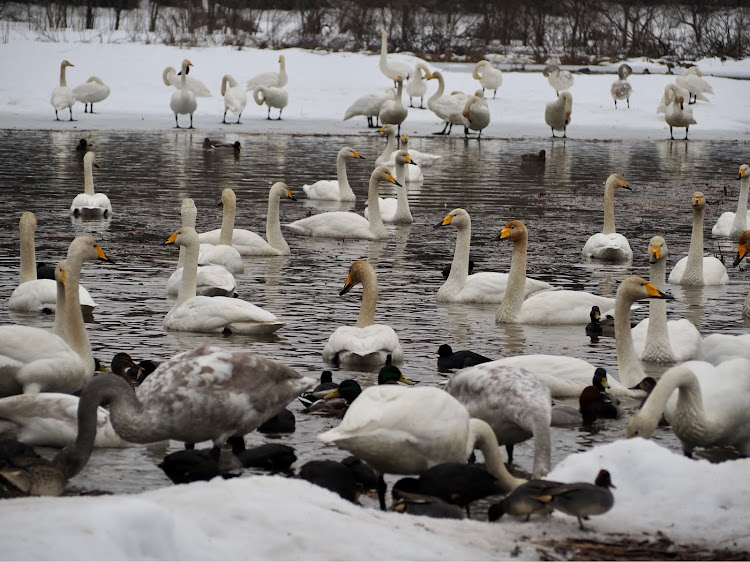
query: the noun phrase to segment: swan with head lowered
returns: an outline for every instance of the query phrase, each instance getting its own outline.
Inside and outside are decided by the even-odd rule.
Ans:
[[[231,189],[225,188],[222,193],[223,220],[221,229],[217,229],[199,234],[199,240],[202,244],[229,244],[242,256],[278,256],[290,254],[290,249],[281,231],[279,215],[279,206],[282,199],[297,201],[285,183],[276,181],[269,190],[266,224],[266,240],[254,232],[244,229],[237,229],[233,228],[236,211],[236,196]]]
[[[718,259],[712,256],[703,256],[704,246],[704,236],[703,232],[706,201],[705,196],[702,192],[697,191],[693,193],[692,201],[693,219],[691,239],[689,248],[688,256],[682,258],[675,264],[668,278],[668,283],[689,286],[723,285],[728,283],[728,276],[725,265]]]
[[[73,88],[73,93],[77,101],[85,104],[84,113],[89,112],[88,108],[90,103],[90,113],[94,114],[93,107],[93,103],[97,103],[105,100],[110,95],[110,88],[98,76],[91,76],[86,82]]]
[[[50,102],[55,110],[56,120],[60,120],[58,115],[58,111],[68,108],[70,113],[70,121],[74,121],[72,114],[72,108],[76,100],[73,90],[67,86],[66,79],[66,68],[75,66],[67,60],[63,60],[60,66],[60,75],[59,86],[53,89]]]
[[[394,81],[394,86],[396,86],[397,78],[407,79],[410,75],[410,68],[408,64],[403,62],[388,59],[387,30],[381,30],[381,50],[380,54],[379,67],[381,71],[385,76]]]
[[[485,98],[482,90],[476,90],[475,94],[467,99],[462,112],[465,137],[468,138],[469,130],[478,131],[477,139],[481,138],[482,130],[488,126],[490,122],[490,115],[489,106]]]
[[[339,426],[318,435],[319,440],[348,451],[368,464],[378,473],[378,492],[381,509],[385,509],[385,495],[386,485],[382,474],[419,474],[434,466],[448,462],[465,463],[475,448],[482,450],[488,472],[497,478],[502,489],[509,491],[526,481],[512,477],[504,465],[494,433],[487,423],[479,419],[471,418],[466,408],[449,393],[434,387],[411,388],[391,385],[379,385],[365,389],[347,411]]]
[[[501,303],[505,295],[509,279],[509,273],[491,272],[481,272],[468,275],[469,266],[471,235],[471,219],[469,214],[465,209],[457,208],[452,211],[439,223],[433,228],[438,228],[446,226],[455,226],[458,231],[453,259],[448,277],[437,293],[437,302],[443,303],[450,302],[481,303]],[[523,292],[524,298],[536,292],[552,288],[549,283],[526,277],[524,267],[524,287]]]
[[[633,253],[628,241],[623,235],[616,232],[615,227],[614,205],[615,193],[616,188],[631,189],[621,175],[611,174],[605,183],[604,196],[604,226],[602,231],[591,236],[586,243],[582,252],[584,257],[607,261],[632,261]]]
[[[65,268],[58,281],[64,284],[64,291],[59,292],[62,302],[58,302],[58,312],[64,312],[63,326],[56,326],[56,334],[43,329],[17,325],[0,326],[0,397],[22,393],[49,392],[74,392],[81,389],[94,374],[95,362],[80,307],[79,292],[79,283],[81,268],[84,261],[109,260],[93,238],[84,235],[73,240],[68,249]]]
[[[276,316],[248,302],[238,299],[220,296],[208,297],[196,295],[196,286],[199,246],[198,235],[192,227],[182,227],[167,240],[166,244],[177,244],[186,248],[182,284],[175,303],[164,319],[163,323],[165,330],[178,331],[231,334],[270,334],[283,327],[284,323],[279,321]]]
[[[196,94],[187,86],[187,78],[188,68],[193,65],[189,60],[185,59],[182,63],[181,75],[179,79],[179,84],[172,96],[170,102],[170,109],[174,112],[176,128],[180,128],[178,117],[179,114],[186,114],[190,116],[190,124],[189,128],[193,130],[193,115],[197,108]]]
[[[353,212],[335,211],[321,213],[282,225],[296,233],[308,236],[337,238],[342,239],[384,239],[388,237],[388,233],[384,227],[378,203],[378,189],[381,181],[387,182],[399,185],[386,166],[379,166],[374,169],[370,177],[368,192],[368,199],[369,219]]]
[[[227,74],[222,77],[221,93],[224,97],[224,102],[225,108],[222,123],[226,123],[226,114],[229,111],[238,115],[236,124],[240,124],[241,115],[247,103],[247,94],[245,89],[241,87],[233,77]]]
[[[629,98],[632,92],[632,87],[627,79],[632,73],[632,68],[626,64],[621,64],[617,69],[618,79],[612,85],[610,91],[616,108],[617,110],[617,100],[627,100],[627,106],[629,109]]]
[[[344,288],[339,292],[340,296],[345,294],[358,284],[362,284],[363,292],[359,315],[355,326],[342,326],[336,329],[330,337],[323,350],[323,357],[325,361],[353,367],[368,368],[385,365],[389,354],[393,363],[403,362],[403,351],[396,332],[388,325],[374,323],[378,292],[376,274],[371,265],[365,261],[360,260],[353,263],[349,270]]]
[[[445,87],[444,79],[442,73],[438,71],[434,71],[426,80],[438,79],[438,88],[434,94],[429,98],[427,104],[429,109],[445,122],[444,130],[434,133],[441,135],[450,134],[453,124],[460,125],[464,124],[462,113],[468,97],[465,93],[455,92],[449,95],[444,95]]]
[[[397,154],[395,161],[395,170],[397,186],[397,198],[378,198],[378,202],[383,222],[401,224],[410,224],[414,222],[409,208],[408,197],[408,191],[405,178],[407,165],[416,165],[409,155],[405,150],[400,150]],[[367,206],[364,211],[365,217],[369,217],[369,211]]]
[[[413,105],[413,98],[418,97],[420,98],[420,104],[419,109],[424,109],[423,100],[427,90],[426,78],[432,73],[427,66],[422,62],[417,62],[409,76],[406,88],[406,93],[409,97],[410,101],[410,107],[417,107]]]
[[[472,76],[474,79],[479,80],[483,94],[486,89],[493,90],[493,99],[496,98],[497,89],[502,85],[502,73],[499,69],[495,69],[488,60],[480,60],[475,65],[473,69]]]
[[[549,84],[556,92],[558,96],[560,95],[563,90],[567,90],[572,87],[574,83],[574,79],[570,71],[561,70],[557,64],[548,64],[543,70],[543,76],[547,78]]]
[[[545,121],[551,129],[553,138],[556,138],[555,130],[563,132],[563,138],[567,138],[566,132],[567,126],[571,120],[573,98],[571,93],[567,91],[562,91],[555,100],[546,104],[545,111]]]
[[[667,320],[666,302],[658,299],[652,299],[649,303],[649,316],[632,329],[633,342],[637,353],[642,360],[657,363],[672,363],[676,361],[682,362],[699,356],[701,352],[702,340],[701,335],[697,328],[688,319]],[[665,291],[666,263],[668,254],[666,241],[660,236],[655,236],[649,242],[649,263],[651,264],[650,281],[661,291]]]
[[[723,212],[712,229],[712,235],[719,237],[727,237],[733,239],[737,239],[748,226],[747,214],[748,198],[750,191],[750,166],[744,164],[739,167],[739,172],[737,179],[741,180],[740,189],[736,212]]]
[[[277,120],[281,120],[283,110],[288,103],[288,93],[281,87],[258,85],[253,90],[253,97],[257,105],[261,105],[266,104],[268,108],[267,119],[270,120],[271,107],[279,109]]]
[[[70,207],[70,213],[77,217],[101,217],[108,218],[112,216],[112,208],[111,203],[107,195],[103,193],[96,193],[94,190],[93,175],[93,167],[99,167],[94,151],[87,151],[83,158],[84,178],[84,192],[76,195]]]
[[[395,99],[395,92],[393,88],[387,88],[381,91],[366,94],[356,99],[346,110],[343,120],[347,120],[355,116],[361,115],[367,117],[368,128],[378,128],[379,113],[382,106],[386,101]]]
[[[54,279],[38,279],[35,252],[34,234],[37,224],[34,213],[27,211],[22,214],[19,222],[20,240],[20,267],[19,284],[13,291],[8,302],[9,310],[20,312],[43,312],[56,310],[57,292],[57,284]],[[90,316],[97,305],[83,286],[79,286],[79,299],[82,313]]]
[[[250,79],[246,84],[247,90],[254,90],[257,86],[275,87],[282,88],[288,83],[288,76],[287,74],[284,55],[280,55],[278,60],[279,66],[279,72],[267,72],[259,74]]]
[[[301,187],[309,199],[333,201],[355,201],[356,197],[349,183],[346,166],[347,160],[360,159],[365,159],[360,154],[351,147],[345,146],[339,150],[336,161],[337,163],[337,180],[319,180],[310,185],[306,184]]]

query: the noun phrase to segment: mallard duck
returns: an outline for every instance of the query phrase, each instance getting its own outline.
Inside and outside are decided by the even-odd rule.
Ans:
[[[493,360],[482,355],[469,350],[462,350],[454,352],[449,344],[441,344],[437,351],[438,357],[437,364],[439,370],[461,369],[483,363],[492,361]]]
[[[419,516],[426,516],[435,518],[458,519],[464,519],[463,510],[459,506],[454,505],[434,496],[422,494],[414,494],[406,492],[401,492],[399,498],[395,499],[390,509],[392,511]]]
[[[617,400],[609,396],[606,391],[609,387],[606,370],[600,367],[596,369],[591,386],[584,388],[579,397],[579,407],[584,423],[589,424],[599,418],[612,419],[619,419],[621,412],[617,404]]]
[[[63,469],[53,461],[49,461],[38,455],[31,446],[14,440],[7,439],[0,441],[0,498],[7,498],[31,496],[56,496],[61,494],[67,484],[67,478]]]
[[[488,521],[496,521],[506,514],[518,517],[525,517],[525,521],[529,521],[530,517],[535,514],[546,515],[552,511],[548,498],[548,490],[564,485],[560,482],[538,479],[529,481],[514,489],[501,501],[490,506],[488,510]]]
[[[607,315],[603,321],[601,318],[601,312],[599,306],[593,306],[590,313],[590,323],[585,327],[586,335],[593,339],[592,341],[599,337],[615,337],[614,322],[614,317]]]
[[[607,470],[601,469],[598,474],[594,484],[582,482],[566,484],[546,490],[551,499],[550,504],[554,509],[577,517],[580,529],[584,530],[582,519],[590,516],[603,514],[609,511],[614,504],[614,497],[610,489],[616,487],[612,484],[610,474]]]

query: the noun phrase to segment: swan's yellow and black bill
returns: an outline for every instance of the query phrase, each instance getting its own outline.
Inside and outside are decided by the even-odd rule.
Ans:
[[[747,168],[744,168],[744,167],[740,169],[738,175],[736,179],[740,179],[744,178],[747,173]]]
[[[107,261],[111,263],[116,263],[108,257],[99,245],[95,246],[97,253],[98,259],[103,261]]]
[[[657,247],[652,249],[650,254],[649,263],[653,264],[657,262],[660,259],[661,255],[661,248]]]
[[[342,296],[348,292],[354,285],[351,280],[351,271],[347,276],[346,282],[344,288],[339,292],[339,296]]]
[[[390,172],[389,172],[387,176],[387,181],[396,185],[400,187],[403,185],[401,184],[397,181],[395,179]]]
[[[511,228],[507,226],[501,230],[501,231],[499,235],[492,239],[492,241],[507,239],[511,234]]]
[[[170,244],[174,244],[178,236],[178,232],[175,232],[174,234],[170,236],[170,238],[164,243],[168,245]]]
[[[750,230],[746,230],[741,234],[739,241],[737,255],[733,263],[733,267],[737,267],[743,259],[747,256],[750,245]]]
[[[61,269],[60,278],[61,283],[64,285],[66,284],[66,274],[65,269]]]
[[[352,154],[354,158],[364,159],[366,159],[357,152],[352,150]]]
[[[660,291],[651,283],[645,283],[645,287],[647,290],[649,297],[656,298],[674,300],[674,296],[666,294]]]
[[[700,194],[695,193],[692,200],[692,205],[694,206],[698,206],[702,205],[704,200],[704,196],[702,193]]]
[[[447,226],[451,224],[454,217],[453,215],[447,215],[440,223],[436,224],[433,228],[437,229],[443,226]]]
[[[288,198],[294,201],[296,201],[298,200],[294,197],[289,188],[287,188],[287,198]]]
[[[621,178],[621,183],[623,188],[627,189],[632,191],[632,190],[629,186],[624,179]]]

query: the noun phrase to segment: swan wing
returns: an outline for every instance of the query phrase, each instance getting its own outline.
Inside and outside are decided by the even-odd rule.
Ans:
[[[378,198],[381,217],[384,222],[394,222],[396,217],[397,205],[397,198]],[[365,206],[364,213],[365,218],[369,218],[369,208]]]
[[[463,286],[457,292],[451,289],[451,284],[447,280],[438,292],[438,300],[445,302],[488,303],[500,303],[504,299],[508,281],[508,274],[499,272],[479,272],[468,276]],[[525,296],[527,297],[539,291],[551,289],[551,284],[527,277],[525,284]]]
[[[260,86],[269,87],[282,87],[280,73],[276,72],[265,72],[255,76],[249,80],[246,85],[247,90],[252,90]]]
[[[199,252],[199,265],[220,265],[224,267],[232,273],[244,273],[244,266],[241,255],[234,247],[226,245],[219,245],[201,244]]]
[[[353,201],[355,198],[345,199],[341,197],[340,189],[338,180],[319,180],[312,184],[307,184],[303,185],[303,190],[309,199],[335,201]]]
[[[105,84],[94,81],[90,79],[90,80],[77,86],[72,90],[77,102],[92,103],[101,102],[109,96],[110,92],[110,88]]]
[[[342,211],[332,211],[311,216],[283,225],[296,233],[311,236],[339,238],[350,238],[373,239],[376,238],[371,231],[368,220],[362,216],[355,213]]]
[[[386,355],[391,354],[393,362],[399,362],[403,360],[403,351],[398,337],[394,330],[389,326],[381,324],[373,324],[363,328],[352,326],[344,326],[337,328],[329,338],[323,352],[323,359],[329,360],[338,354],[340,357],[343,351],[364,360],[369,356],[375,355],[382,356],[384,364]]]
[[[247,103],[247,94],[245,90],[239,86],[235,86],[228,89],[224,97],[225,105],[229,110],[236,114],[242,113]]]
[[[284,326],[274,314],[243,300],[220,296],[212,297],[197,296],[189,299],[169,312],[165,318],[164,323],[165,328],[176,331],[210,332],[221,332],[227,329],[239,333],[253,333],[263,331],[262,326],[267,326],[271,332]]]
[[[681,319],[667,321],[667,327],[669,342],[673,354],[676,361],[681,362],[700,357],[702,345],[702,340],[701,335],[697,328],[688,319]],[[649,321],[648,317],[637,324],[631,331],[632,338],[634,347],[638,356],[642,358],[646,344]]]
[[[12,293],[8,303],[9,310],[28,312],[39,312],[45,309],[53,312],[56,308],[56,296],[57,291],[56,282],[50,279],[37,279],[20,284]],[[87,308],[91,310],[97,306],[84,286],[79,286],[79,299],[82,308]]]
[[[726,360],[737,357],[742,357],[750,360],[750,334],[731,335],[715,333],[704,338],[698,359],[717,365]]]
[[[633,256],[632,250],[626,237],[618,233],[605,234],[600,232],[591,236],[586,243],[583,249],[583,255],[586,257],[610,261],[631,260]]]
[[[58,86],[53,91],[51,98],[51,103],[55,109],[60,110],[71,107],[76,102],[75,96],[71,88]]]
[[[540,291],[528,297],[523,303],[519,317],[519,321],[523,323],[544,324],[588,324],[590,320],[590,314],[592,306],[599,306],[600,310],[607,312],[613,309],[615,304],[615,299],[596,295],[582,291],[564,290],[554,291]]]
[[[222,266],[210,265],[198,267],[196,290],[197,295],[206,296],[231,296],[234,292],[236,288],[236,281],[233,275]],[[167,282],[166,289],[168,295],[177,295],[181,286],[183,273],[183,268],[178,268],[171,275]]]
[[[233,228],[232,246],[241,256],[258,255],[280,255],[280,251],[270,245],[266,240],[256,233],[249,230]],[[218,246],[220,241],[221,229],[214,230],[199,234],[199,240],[201,244]]]

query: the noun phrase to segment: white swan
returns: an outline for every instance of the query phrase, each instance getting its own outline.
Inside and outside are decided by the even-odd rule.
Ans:
[[[673,298],[660,292],[656,287],[639,277],[627,277],[620,285],[617,292],[617,301],[614,313],[615,317],[616,351],[619,375],[619,381],[613,378],[608,378],[610,386],[609,392],[617,396],[643,397],[643,391],[630,390],[646,377],[645,373],[633,346],[630,323],[630,308],[635,301],[648,298]],[[503,365],[510,365],[524,368],[538,377],[549,387],[552,397],[579,396],[585,387],[590,386],[597,367],[583,360],[568,356],[538,354],[509,357],[494,362]]]
[[[563,90],[567,90],[572,87],[574,83],[574,79],[570,71],[561,70],[557,64],[548,64],[543,70],[543,76],[547,78],[550,85],[556,92],[559,96]]]
[[[356,197],[350,186],[348,179],[346,165],[347,160],[352,159],[364,159],[357,151],[347,146],[340,149],[338,152],[336,161],[337,165],[337,180],[319,180],[310,185],[306,184],[301,187],[309,199],[317,200],[338,201],[355,201]]]
[[[450,134],[453,125],[463,125],[463,120],[462,111],[465,105],[467,99],[466,95],[460,92],[455,92],[450,95],[444,95],[445,85],[442,73],[438,71],[434,71],[426,80],[438,79],[438,88],[434,94],[428,99],[427,106],[432,111],[443,121],[445,121],[445,128],[440,132],[434,134]]]
[[[167,244],[175,243],[186,248],[182,285],[175,303],[163,320],[164,329],[175,331],[204,332],[212,333],[265,334],[272,333],[283,327],[284,323],[279,321],[276,316],[250,303],[238,299],[218,296],[212,297],[196,296],[196,283],[198,260],[199,243],[197,234],[193,228],[185,227],[179,230],[168,239]]]
[[[382,124],[389,125],[397,125],[397,134],[400,135],[400,129],[401,125],[408,115],[408,110],[404,105],[402,101],[403,79],[399,76],[396,80],[396,93],[394,99],[385,101],[381,107],[379,114],[379,120]]]
[[[185,59],[182,63],[182,67],[179,85],[173,94],[170,101],[170,109],[174,112],[175,118],[176,128],[180,128],[178,118],[178,114],[189,114],[190,118],[190,129],[194,128],[193,125],[193,115],[197,108],[197,102],[195,93],[187,86],[187,70],[192,64],[189,60]]]
[[[169,66],[164,70],[162,75],[163,81],[166,86],[172,86],[178,89],[186,88],[192,92],[197,97],[211,97],[212,95],[207,86],[200,80],[193,76],[189,76],[189,67],[184,71],[177,73],[174,67]]]
[[[95,193],[93,179],[93,167],[99,167],[95,155],[94,151],[87,151],[83,158],[84,180],[84,192],[75,197],[70,207],[70,213],[77,217],[100,217],[109,218],[112,214],[112,207],[109,199],[107,195],[102,193]]]
[[[105,100],[110,95],[110,88],[98,76],[91,76],[87,81],[73,88],[73,93],[77,101],[84,103],[85,107],[84,112],[88,112],[88,106],[90,103],[90,113],[93,113],[93,103],[97,103]]]
[[[404,178],[406,174],[405,169],[408,165],[415,165],[409,154],[404,150],[400,150],[397,154],[395,162],[395,167],[397,187],[397,198],[378,198],[378,203],[382,219],[386,223],[409,224],[413,223],[413,218],[410,211],[408,200],[408,189]],[[369,217],[369,211],[367,206],[364,211],[365,218]]]
[[[748,196],[750,192],[750,167],[746,164],[742,164],[739,169],[739,173],[737,177],[741,182],[736,212],[723,212],[712,229],[712,235],[719,237],[727,237],[733,239],[737,239],[748,227],[747,212],[748,200]]]
[[[728,275],[724,264],[718,259],[712,256],[703,256],[704,247],[703,236],[704,219],[706,200],[703,192],[695,191],[692,198],[693,220],[691,239],[688,255],[677,262],[671,272],[668,279],[668,283],[689,286],[721,285],[728,283]]]
[[[610,311],[615,305],[615,299],[596,295],[582,291],[567,290],[539,291],[525,299],[526,263],[528,240],[528,232],[523,222],[515,220],[508,222],[496,239],[509,240],[514,244],[506,291],[496,314],[495,323],[567,324],[589,324],[591,308],[596,305],[603,311]]]
[[[546,104],[545,111],[545,122],[551,127],[553,139],[555,136],[555,130],[563,132],[563,137],[566,138],[566,129],[571,120],[572,106],[573,99],[571,93],[567,91],[563,91],[555,100]]]
[[[627,100],[627,106],[629,109],[629,99],[632,92],[632,87],[627,79],[632,73],[632,68],[626,64],[621,64],[617,69],[618,79],[611,85],[610,92],[617,110],[617,100]]]
[[[479,80],[483,94],[486,89],[493,90],[493,98],[496,98],[497,89],[502,85],[502,72],[498,69],[494,68],[488,60],[480,60],[475,65],[473,69],[472,76],[474,79]]]
[[[232,273],[222,266],[218,265],[207,265],[198,267],[196,283],[196,294],[203,296],[233,296],[236,288],[236,281]],[[181,247],[176,270],[172,273],[167,282],[166,287],[167,294],[171,296],[177,295],[182,284],[186,248]],[[184,198],[181,208],[182,226],[195,228],[197,212],[193,199]]]
[[[604,226],[602,231],[591,236],[587,241],[582,252],[585,257],[608,261],[632,261],[633,253],[626,237],[616,232],[615,225],[614,208],[615,192],[617,188],[631,189],[623,178],[617,174],[611,174],[605,182],[604,195]]]
[[[281,120],[283,110],[288,103],[288,94],[282,87],[264,86],[256,86],[253,91],[253,97],[257,105],[261,105],[266,104],[268,108],[267,119],[271,120],[270,113],[272,107],[279,109],[279,114],[276,120]]]
[[[42,329],[18,325],[0,326],[0,397],[22,393],[51,392],[64,392],[71,393],[81,389],[94,374],[95,362],[80,308],[79,293],[80,270],[84,261],[109,260],[93,238],[85,236],[73,239],[68,249],[64,274],[58,281],[64,284],[64,303],[58,303],[58,312],[64,308],[64,321],[66,325],[60,329],[65,338]]]
[[[686,98],[690,95],[688,91],[675,83],[671,82],[664,87],[663,95],[657,108],[656,113],[665,113],[666,109],[674,99],[681,97]]]
[[[20,267],[19,284],[13,291],[8,302],[9,310],[20,312],[33,312],[56,311],[57,289],[57,283],[52,279],[37,279],[34,237],[37,224],[34,213],[27,211],[22,214],[19,222],[20,240]],[[79,286],[79,299],[82,313],[88,315],[92,314],[96,304],[83,286]]]
[[[410,68],[408,64],[403,62],[392,60],[389,61],[387,56],[388,52],[387,45],[387,30],[381,30],[381,48],[379,64],[380,71],[387,77],[394,81],[394,85],[395,87],[397,78],[400,77],[405,80],[410,76]]]
[[[395,99],[395,90],[392,88],[387,88],[380,92],[368,93],[356,99],[346,110],[343,120],[347,120],[355,116],[361,115],[367,117],[368,128],[376,128],[380,126],[377,121],[381,107],[386,101]]]
[[[430,166],[443,157],[441,155],[417,150],[408,146],[409,140],[409,135],[402,135],[401,142],[401,148],[407,151],[415,162],[419,162],[419,166],[422,168]]]
[[[649,316],[633,328],[631,332],[636,353],[644,361],[659,363],[669,363],[686,361],[700,355],[702,344],[701,333],[688,319],[667,320],[666,301],[652,298],[649,303]],[[649,243],[650,281],[660,291],[665,291],[666,263],[668,254],[666,241],[660,236],[654,236]]]
[[[698,99],[706,102],[711,101],[703,94],[714,94],[714,91],[708,82],[702,78],[703,75],[697,66],[692,66],[686,70],[684,74],[675,78],[676,84],[689,91],[688,104],[696,103]]]
[[[63,60],[60,67],[60,77],[59,86],[53,89],[50,101],[55,110],[56,120],[60,120],[58,116],[58,111],[68,108],[70,113],[70,121],[73,121],[72,108],[76,100],[72,89],[67,86],[66,79],[66,69],[68,66],[73,67],[74,65],[67,60]]]
[[[330,336],[323,350],[323,359],[328,362],[334,362],[340,365],[369,368],[385,365],[387,356],[390,355],[393,363],[401,363],[403,359],[403,351],[397,335],[391,327],[383,324],[375,324],[374,320],[378,294],[376,273],[367,261],[357,260],[349,269],[344,288],[339,292],[340,296],[345,294],[358,284],[362,283],[363,291],[359,315],[355,326],[341,326]]]
[[[409,97],[410,101],[410,107],[417,107],[413,105],[413,98],[418,97],[420,98],[420,109],[424,109],[423,101],[427,90],[426,78],[432,73],[424,62],[417,62],[410,74],[409,77],[406,88],[406,93]]]
[[[703,339],[700,356],[697,359],[717,365],[729,359],[740,357],[750,360],[750,334],[743,334],[735,335],[715,333],[707,336]]]
[[[468,130],[478,131],[477,139],[481,138],[482,130],[488,126],[490,122],[490,115],[489,106],[485,98],[482,90],[477,90],[474,95],[468,98],[463,108],[462,113],[465,137],[468,137]]]
[[[247,90],[253,90],[259,86],[283,88],[288,82],[288,76],[287,74],[284,55],[280,55],[278,60],[279,66],[279,72],[267,72],[259,74],[250,79],[246,84]]]
[[[664,118],[670,129],[670,138],[674,141],[673,132],[674,127],[686,129],[685,141],[688,139],[689,125],[698,123],[693,116],[692,108],[684,107],[684,97],[680,95],[673,98],[665,110]]]
[[[243,256],[271,256],[290,255],[290,249],[281,231],[279,216],[279,207],[281,199],[297,200],[284,182],[276,182],[271,187],[269,191],[266,221],[266,233],[267,241],[251,230],[233,228],[236,209],[236,197],[233,191],[226,188],[222,194],[223,215],[222,228],[199,234],[199,239],[202,244],[230,244]],[[228,228],[231,222],[232,228]],[[226,242],[221,241],[226,238]]]
[[[380,133],[385,134],[387,138],[386,145],[382,153],[375,161],[376,165],[382,165],[387,167],[394,175],[397,167],[395,161],[398,150],[393,150],[396,143],[396,132],[392,125],[386,125],[380,128]],[[409,182],[421,182],[425,180],[421,168],[412,155],[410,154],[414,164],[406,167],[404,177],[400,179],[396,178],[398,182],[403,183],[402,180]],[[408,141],[408,136],[404,136]]]
[[[225,110],[222,123],[226,123],[226,114],[229,111],[238,115],[237,122],[239,125],[242,112],[246,106],[247,102],[247,95],[245,89],[241,87],[233,77],[227,74],[222,77],[221,93],[224,97]]]
[[[470,254],[471,234],[471,221],[469,213],[460,207],[450,212],[435,228],[446,226],[455,226],[458,230],[453,259],[448,277],[437,293],[437,302],[490,303],[500,303],[504,298],[509,279],[509,274],[497,272],[480,272],[469,275],[468,270]],[[528,296],[536,292],[551,288],[551,284],[531,278],[525,278],[523,295]],[[521,260],[525,261],[525,248],[514,245],[512,264]]]
[[[489,362],[467,368],[460,371],[449,380],[445,390],[465,406],[472,418],[477,418],[487,422],[494,432],[499,444],[513,446],[534,436],[534,456],[532,478],[541,478],[549,472],[551,461],[550,425],[551,421],[551,396],[548,388],[539,378],[522,368],[500,365],[493,362]]]
[[[232,273],[244,273],[244,264],[240,253],[233,245],[233,236],[236,207],[236,196],[231,188],[226,188],[222,191],[221,204],[223,209],[222,216],[222,226],[220,230],[218,243],[204,242],[200,243],[198,259],[198,265],[220,265]],[[211,236],[205,239],[215,241],[215,231],[210,231]]]
[[[383,239],[388,237],[388,233],[383,224],[378,203],[378,189],[380,181],[385,181],[399,185],[385,166],[379,166],[374,169],[369,180],[368,195],[368,209],[369,219],[353,212],[335,211],[321,213],[282,225],[296,233],[309,236],[326,237],[342,239]]]
[[[411,388],[392,385],[377,385],[365,389],[350,406],[339,426],[318,435],[319,440],[346,450],[367,463],[378,473],[378,491],[381,508],[385,509],[384,495],[386,486],[382,474],[419,474],[436,465],[448,462],[465,462],[476,447],[482,451],[488,471],[498,479],[501,488],[510,491],[525,481],[512,476],[505,468],[494,433],[485,421],[471,418],[465,407],[456,399],[444,391],[434,387]]]
[[[708,448],[718,446],[734,446],[742,456],[750,456],[750,359],[736,358],[716,366],[701,361],[692,361],[673,367],[664,373],[640,410],[629,422],[626,436],[648,438],[652,437],[662,413],[670,424],[675,434],[681,442],[684,453],[690,457],[696,447]]]

